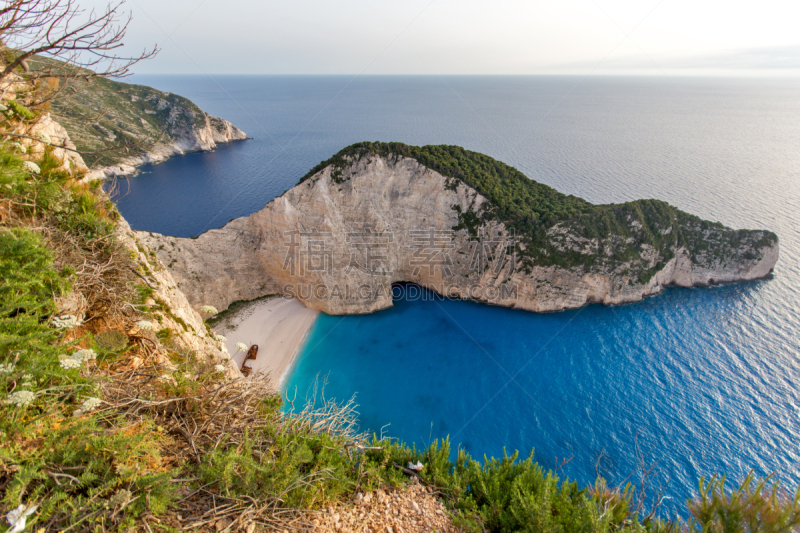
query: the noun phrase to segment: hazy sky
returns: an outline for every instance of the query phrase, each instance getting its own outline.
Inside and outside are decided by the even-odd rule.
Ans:
[[[135,16],[126,40],[131,52],[158,43],[163,49],[158,57],[138,67],[137,73],[361,74],[390,74],[687,73],[800,74],[800,2],[793,0],[561,0],[553,1],[509,0],[295,0],[278,2],[258,0],[127,0],[126,6]],[[107,2],[99,0],[79,0],[87,8],[104,6]]]

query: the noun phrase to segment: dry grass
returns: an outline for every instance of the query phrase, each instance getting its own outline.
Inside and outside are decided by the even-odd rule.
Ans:
[[[163,459],[176,467],[189,463],[200,465],[210,461],[215,451],[222,447],[239,452],[248,450],[257,461],[268,463],[275,459],[276,433],[322,433],[354,439],[345,445],[343,451],[362,448],[363,436],[357,433],[355,405],[352,401],[340,407],[332,402],[323,402],[323,406],[306,405],[298,415],[286,415],[264,402],[265,398],[276,398],[275,388],[267,376],[261,375],[221,383],[213,382],[177,395],[175,380],[155,367],[131,370],[113,375],[102,386],[105,407],[101,413],[117,421],[121,415],[128,424],[136,425],[152,419],[171,438],[165,439],[161,454]],[[287,508],[284,496],[297,488],[324,480],[331,472],[324,469],[298,478],[280,493],[258,498],[226,495],[219,486],[197,485],[200,479],[196,477],[172,480],[183,485],[180,499],[170,511],[158,518],[159,524],[196,531],[248,531],[248,526],[268,531],[277,530],[307,531],[311,529],[315,513],[306,509]],[[204,375],[195,376],[194,383],[202,383]]]

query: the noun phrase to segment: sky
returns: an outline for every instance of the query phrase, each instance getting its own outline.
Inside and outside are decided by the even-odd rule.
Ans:
[[[418,74],[438,75],[483,74],[489,75],[562,74],[683,74],[800,75],[800,3],[795,0],[566,0],[283,0],[127,0],[125,7],[134,15],[126,39],[127,54],[158,44],[162,52],[136,69],[139,74]],[[108,0],[78,0],[82,7],[103,9]]]

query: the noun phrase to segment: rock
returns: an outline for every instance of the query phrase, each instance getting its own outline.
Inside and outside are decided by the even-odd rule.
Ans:
[[[140,85],[133,85],[106,79],[104,84],[88,84],[80,89],[81,99],[67,98],[63,93],[53,101],[52,114],[65,127],[51,125],[52,120],[47,114],[31,135],[43,139],[49,139],[54,144],[74,149],[65,133],[69,131],[74,142],[82,149],[119,142],[121,132],[125,138],[141,141],[141,147],[131,147],[130,151],[114,150],[105,154],[104,161],[114,161],[111,166],[95,169],[87,173],[86,180],[104,179],[135,174],[138,165],[161,162],[172,156],[190,152],[214,150],[218,144],[247,139],[246,134],[226,120],[207,114],[187,98]],[[77,153],[56,148],[57,156],[66,155],[80,171],[86,171],[86,165]],[[78,116],[94,113],[101,106],[104,111],[88,124]],[[130,102],[138,102],[134,107]]]
[[[150,147],[147,152],[136,156],[130,157],[119,163],[98,169],[91,170],[87,175],[86,180],[102,179],[102,180],[133,175],[137,173],[136,167],[147,164],[153,164],[161,162],[173,156],[194,152],[214,150],[218,144],[247,139],[247,134],[226,120],[184,107],[177,101],[170,112],[174,114],[192,114],[203,113],[204,126],[194,126],[188,129],[178,129],[170,132],[173,138],[168,142],[163,142]]]
[[[194,152],[210,152],[216,148],[217,144],[247,140],[247,134],[226,120],[206,114],[205,119],[205,125],[187,130],[174,132],[175,138],[169,142],[156,144],[143,154],[128,158],[119,163],[98,169],[91,170],[87,175],[86,180],[102,180],[133,175],[137,172],[136,167],[158,163],[165,161],[171,157]]]
[[[51,117],[50,113],[45,113],[32,125],[27,133],[30,137],[38,137],[42,142],[26,139],[21,140],[22,144],[30,147],[29,153],[39,155],[43,153],[46,147],[45,143],[54,145],[52,154],[63,162],[60,168],[69,172],[72,167],[79,172],[86,172],[88,169],[80,154],[74,151],[76,147],[65,128]]]
[[[683,214],[693,234],[706,232],[702,245],[721,253],[718,259],[706,258],[704,250],[687,249],[671,226],[661,232],[666,242],[659,251],[643,243],[626,264],[611,261],[604,250],[633,244],[612,233],[601,243],[584,238],[559,221],[545,230],[548,246],[565,254],[578,250],[587,263],[582,267],[560,267],[557,262],[522,268],[513,261],[498,259],[494,268],[474,269],[476,242],[466,229],[452,230],[459,225],[459,212],[475,212],[492,207],[488,199],[460,181],[454,187],[448,178],[408,157],[388,158],[373,155],[349,162],[343,169],[325,168],[248,217],[238,218],[193,240],[139,232],[136,236],[155,250],[193,306],[208,304],[223,310],[236,300],[251,300],[269,294],[296,296],[308,307],[330,314],[369,313],[392,306],[391,285],[398,282],[413,282],[441,294],[538,312],[547,312],[578,308],[589,303],[621,304],[639,301],[672,285],[687,287],[765,278],[770,273],[778,257],[778,245],[769,232],[734,231],[717,224],[704,231],[700,219]],[[485,219],[482,230],[503,242],[513,237],[502,221]],[[626,231],[633,235],[646,234],[637,219],[629,219]],[[645,282],[627,275],[632,267],[648,269]],[[678,211],[662,202],[663,209]],[[373,258],[365,259],[368,248]]]
[[[118,222],[117,235],[121,243],[136,255],[136,260],[146,265],[155,288],[154,298],[169,309],[169,313],[163,310],[159,312],[161,319],[158,323],[158,329],[167,328],[173,332],[173,341],[208,360],[225,362],[225,375],[232,378],[241,377],[238,367],[227,363],[232,358],[223,343],[218,343],[208,331],[202,318],[195,308],[189,303],[184,294],[177,286],[176,282],[169,270],[151,254],[151,249],[134,234],[125,220],[123,219]],[[148,331],[148,335],[154,335],[155,331]]]

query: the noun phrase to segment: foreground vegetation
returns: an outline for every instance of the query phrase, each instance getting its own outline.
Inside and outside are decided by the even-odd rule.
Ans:
[[[773,232],[728,229],[721,224],[702,220],[659,200],[639,200],[622,204],[595,205],[575,196],[563,194],[548,186],[530,179],[518,170],[488,156],[456,146],[443,145],[413,146],[400,143],[364,142],[349,146],[315,167],[299,181],[305,181],[330,165],[332,180],[341,183],[348,181],[351,163],[370,156],[380,156],[393,161],[406,156],[448,177],[447,187],[455,190],[459,181],[476,190],[490,201],[488,206],[478,210],[471,208],[462,213],[460,206],[452,206],[458,213],[460,223],[452,229],[469,231],[474,237],[485,222],[495,220],[502,222],[519,237],[522,246],[516,250],[524,268],[554,265],[582,272],[626,270],[622,273],[634,282],[645,283],[674,257],[676,248],[684,247],[693,252],[692,260],[697,264],[712,267],[717,262],[734,259],[741,245],[747,243],[754,250],[774,244],[778,238]],[[642,254],[642,245],[653,247],[660,254],[654,266]],[[572,236],[571,242],[552,229],[556,227]]]
[[[746,478],[738,488],[726,489],[724,477],[700,481],[698,497],[687,505],[688,521],[658,519],[658,501],[641,497],[643,487],[610,487],[601,478],[591,487],[583,487],[516,455],[477,462],[461,450],[453,463],[449,441],[435,442],[426,450],[358,433],[356,405],[328,403],[315,393],[308,404],[286,406],[267,378],[228,379],[224,362],[187,347],[183,337],[209,337],[212,331],[196,331],[174,314],[167,302],[158,297],[154,272],[164,267],[125,233],[118,212],[98,184],[81,183],[54,153],[50,138],[28,135],[60,89],[51,63],[7,47],[4,40],[33,28],[51,28],[41,35],[66,37],[43,48],[60,58],[78,47],[108,60],[127,27],[108,29],[118,6],[76,31],[68,30],[80,12],[74,2],[13,2],[1,14],[6,17],[0,33],[6,76],[25,81],[0,108],[0,512],[6,517],[1,528],[14,531],[260,531],[309,529],[312,511],[378,487],[400,488],[411,477],[435,489],[450,508],[452,521],[467,531],[585,532],[627,531],[790,532],[800,527],[800,491],[792,497],[769,479]],[[333,158],[335,180],[346,181],[342,172],[350,159],[372,153],[408,155],[454,179],[471,185],[494,201],[493,211],[461,214],[464,227],[473,230],[478,217],[496,217],[517,225],[530,239],[554,220],[577,221],[586,232],[616,232],[619,215],[529,181],[511,167],[456,147],[408,147],[403,145],[361,144]],[[187,102],[145,87],[123,86],[103,78],[122,73],[149,53],[98,74],[85,71],[61,79],[81,86],[70,103],[58,99],[53,107],[76,138],[79,149],[94,151],[92,163],[118,160],[103,145],[127,136],[123,152],[139,147],[168,122],[168,105],[177,104],[187,112],[177,119],[178,128],[191,127],[202,113]],[[663,203],[641,204],[642,218],[674,215]],[[426,465],[420,474],[402,468],[402,464],[420,461]],[[93,86],[83,87],[81,80],[98,76]]]
[[[746,479],[741,486],[730,491],[722,478],[701,482],[698,498],[687,507],[688,521],[659,519],[631,487],[610,487],[600,478],[593,487],[583,487],[516,455],[477,462],[461,450],[454,462],[447,439],[421,451],[389,439],[368,438],[358,433],[355,406],[322,402],[286,407],[267,379],[228,380],[214,363],[172,342],[175,331],[148,332],[142,321],[156,322],[163,303],[146,304],[152,291],[134,271],[144,271],[116,236],[118,213],[99,188],[76,183],[47,150],[34,169],[26,165],[13,144],[0,144],[0,385],[0,488],[2,512],[38,506],[28,518],[28,527],[34,531],[234,530],[308,527],[311,511],[378,487],[400,487],[410,479],[401,465],[420,460],[426,467],[416,478],[438,490],[452,512],[453,522],[468,531],[750,531],[789,532],[800,526],[800,494],[789,496],[767,480]],[[57,301],[77,292],[86,298],[87,316],[80,324],[57,314]],[[108,331],[116,331],[122,342],[110,342]]]

